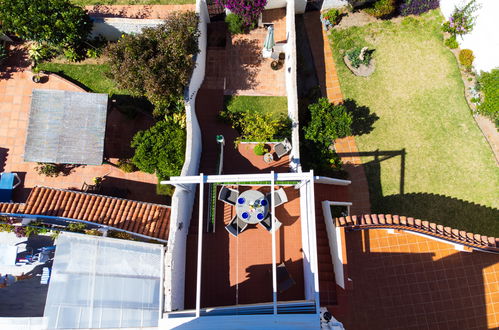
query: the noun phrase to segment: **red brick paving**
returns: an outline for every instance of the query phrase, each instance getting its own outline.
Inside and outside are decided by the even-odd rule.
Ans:
[[[203,233],[203,261],[201,307],[270,302],[272,301],[272,289],[271,266],[272,261],[271,234],[259,225],[249,225],[247,229],[236,238],[229,234],[224,228],[230,221],[235,214],[234,208],[217,200],[216,233]],[[304,299],[303,271],[301,245],[301,232],[299,191],[291,187],[284,187],[289,201],[276,209],[276,216],[283,224],[276,233],[276,257],[277,263],[286,262],[286,267],[297,284],[277,297],[279,301],[300,300]],[[187,245],[186,281],[185,292],[185,309],[195,308],[196,269],[197,255],[197,225],[198,221],[197,216],[192,219]],[[239,186],[240,192],[249,189],[257,189],[263,192],[270,192],[270,187],[257,187]]]
[[[207,70],[205,80],[205,87],[211,89],[225,89],[224,94],[276,96],[286,96],[284,69],[275,71],[270,68],[271,59],[263,59],[262,54],[263,44],[268,31],[263,28],[258,28],[247,34],[228,36],[225,48],[209,49],[207,57]],[[286,30],[285,9],[281,8],[279,9],[266,10],[263,14],[265,23],[273,23],[275,31],[275,42],[286,42]]]
[[[347,275],[353,280],[353,291],[347,291],[348,309],[345,314],[334,314],[349,329],[496,329],[499,325],[499,255],[481,252],[458,252],[450,245],[407,233],[390,234],[385,230],[368,230],[360,232],[346,232],[346,243],[348,258]]]
[[[155,188],[157,181],[155,175],[140,172],[126,173],[111,165],[92,166],[88,165],[75,167],[69,175],[52,178],[39,175],[35,172],[36,163],[24,162],[23,157],[32,91],[34,89],[54,89],[76,91],[82,91],[81,88],[55,75],[50,75],[45,83],[36,84],[31,81],[31,72],[22,67],[16,67],[15,63],[7,68],[9,78],[0,80],[0,113],[2,117],[0,124],[0,171],[19,173],[24,185],[14,190],[14,201],[24,201],[33,187],[39,185],[57,188],[73,188],[80,189],[84,182],[91,184],[93,177],[107,175],[103,185],[111,189],[115,187],[129,191],[126,198],[159,203],[165,203],[165,197],[156,195]],[[105,146],[106,152],[112,161],[126,154],[130,155],[129,142],[131,137],[139,129],[146,128],[152,124],[152,120],[147,118],[141,118],[131,121],[116,110],[112,110],[108,116]]]
[[[322,92],[333,104],[341,103],[343,99],[332,53],[327,34],[322,28],[319,11],[305,13],[305,22],[307,34],[314,59],[314,63]],[[370,205],[368,185],[363,166],[360,158],[358,154],[358,150],[353,135],[342,139],[338,139],[334,142],[336,150],[339,153],[344,164],[344,168],[349,174],[349,178],[352,182],[350,189],[351,202],[353,203],[351,210],[353,214],[370,213]],[[342,153],[348,156],[341,156]]]

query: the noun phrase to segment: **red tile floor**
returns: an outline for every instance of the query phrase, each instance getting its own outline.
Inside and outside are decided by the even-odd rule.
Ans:
[[[37,185],[42,185],[57,188],[73,188],[80,189],[84,182],[91,184],[94,177],[107,175],[103,185],[111,190],[115,187],[129,191],[126,198],[152,202],[165,203],[164,197],[155,194],[156,176],[140,172],[126,173],[111,165],[91,166],[79,166],[73,169],[69,175],[56,177],[47,177],[37,174],[35,168],[38,164],[24,162],[23,158],[32,92],[33,89],[52,89],[76,91],[83,91],[81,88],[55,75],[50,75],[47,82],[36,84],[31,81],[32,75],[23,59],[24,53],[17,48],[11,52],[15,55],[4,65],[2,79],[0,79],[0,132],[0,172],[17,172],[22,179],[23,184],[14,191],[14,198],[16,202],[25,201],[31,189]],[[111,110],[108,114],[105,145],[105,156],[114,162],[120,157],[131,157],[129,142],[134,133],[140,129],[144,129],[152,125],[152,118],[145,117],[129,120],[117,110]]]
[[[233,207],[217,200],[216,219],[216,233],[203,233],[203,261],[202,272],[201,307],[272,302],[272,286],[271,267],[272,261],[271,234],[259,225],[251,225],[236,238],[229,234],[224,228],[236,214]],[[291,187],[284,187],[289,201],[276,209],[276,217],[283,224],[276,232],[276,257],[277,265],[284,261],[291,276],[297,283],[292,287],[278,296],[278,301],[300,300],[304,299],[303,271],[301,244],[301,232],[299,191]],[[195,308],[196,282],[197,243],[197,218],[193,216],[187,243],[187,254],[185,292],[185,309]],[[258,187],[238,186],[241,192],[247,189],[257,189],[265,193],[270,191],[270,187]]]
[[[370,230],[359,232],[346,232],[346,241],[348,257],[347,273],[352,280],[353,290],[346,293],[346,297],[348,308],[336,317],[344,323],[347,329],[497,329],[499,325],[499,256],[490,253],[457,251],[450,245],[411,234],[403,233],[390,234],[385,230]]]

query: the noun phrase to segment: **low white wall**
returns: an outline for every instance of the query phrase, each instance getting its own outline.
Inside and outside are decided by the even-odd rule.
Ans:
[[[0,317],[0,329],[5,330],[42,330],[47,329],[47,325],[48,321],[46,317]]]
[[[283,8],[287,6],[287,0],[268,0],[267,4],[265,7],[266,10],[269,9]]]
[[[297,172],[301,171],[300,161],[299,140],[299,132],[298,103],[297,80],[297,63],[296,40],[295,11],[295,0],[288,0],[286,10],[286,24],[287,42],[285,48],[286,57],[285,62],[285,82],[288,106],[288,115],[292,122],[292,138],[291,136],[292,149],[290,155],[290,162],[291,170]]]
[[[324,216],[328,238],[331,256],[335,274],[335,281],[337,285],[344,289],[345,289],[345,278],[343,264],[344,264],[342,247],[343,245],[342,238],[340,232],[341,229],[336,227],[331,214],[331,210],[330,206],[331,202],[327,201],[322,201],[322,208]]]
[[[167,252],[165,256],[165,311],[183,310],[184,306],[185,272],[186,252],[186,244],[196,191],[196,185],[187,185],[185,189],[177,188],[172,198],[169,239]],[[197,0],[196,11],[200,17],[199,29],[201,34],[198,41],[200,51],[196,58],[196,66],[185,96],[186,108],[186,149],[184,165],[182,169],[181,176],[197,175],[201,154],[201,132],[195,111],[195,102],[197,93],[204,79],[206,67],[207,37],[207,25],[209,21],[208,9],[205,0]]]
[[[495,0],[478,0],[475,2],[481,6],[476,13],[477,17],[475,26],[472,32],[462,37],[456,37],[461,49],[472,49],[475,56],[474,66],[477,71],[489,71],[494,68],[499,67],[499,38],[494,37],[499,29],[499,20],[497,16],[499,13],[499,1]],[[462,0],[440,0],[440,7],[445,19],[448,19],[456,6],[462,7],[467,2]]]
[[[91,34],[92,37],[96,37],[101,34],[106,40],[115,41],[119,39],[123,33],[132,34],[137,34],[147,27],[154,27],[163,24],[165,20],[159,19],[131,19],[127,18],[103,17],[91,17],[93,24],[93,28]]]
[[[322,11],[333,8],[342,8],[348,6],[349,4],[347,0],[324,0],[322,5],[321,10]]]

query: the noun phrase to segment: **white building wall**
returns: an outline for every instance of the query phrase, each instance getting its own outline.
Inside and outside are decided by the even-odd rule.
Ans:
[[[347,0],[324,0],[322,5],[321,10],[322,11],[333,8],[341,8],[346,6],[349,4]]]
[[[286,24],[287,42],[285,48],[286,57],[285,62],[285,82],[288,106],[288,115],[292,122],[292,138],[291,136],[292,149],[290,155],[291,169],[296,172],[301,171],[300,163],[299,140],[299,130],[298,105],[297,78],[297,64],[296,41],[295,10],[295,0],[288,0],[286,10]]]
[[[91,34],[92,37],[96,37],[101,34],[106,40],[115,41],[119,39],[123,33],[132,34],[137,34],[147,27],[154,27],[163,24],[165,20],[159,19],[131,19],[127,18],[105,17],[91,17],[93,24],[93,28]]]
[[[165,258],[165,311],[182,310],[184,306],[185,273],[186,253],[186,243],[197,185],[187,185],[185,189],[177,188],[172,198],[170,228],[168,243],[168,249]],[[206,67],[207,37],[207,25],[209,21],[208,9],[205,0],[197,0],[196,11],[200,17],[199,30],[200,28],[199,47],[200,51],[196,58],[196,65],[185,97],[186,105],[186,145],[185,162],[181,174],[182,176],[197,175],[201,154],[201,132],[195,111],[195,102],[197,93],[204,79]]]
[[[330,201],[322,201],[322,208],[324,216],[329,244],[330,252],[334,269],[335,277],[335,281],[337,285],[344,289],[345,289],[345,280],[343,264],[344,264],[342,246],[343,246],[342,237],[340,233],[341,229],[336,227],[332,217],[330,205]]]
[[[496,32],[499,31],[499,0],[478,0],[475,2],[481,6],[476,13],[477,17],[475,26],[472,32],[462,37],[456,37],[461,49],[471,49],[475,55],[474,66],[478,72],[483,71],[489,71],[499,66],[499,39]],[[469,1],[462,0],[440,0],[440,7],[445,19],[448,19],[456,6],[461,7]]]

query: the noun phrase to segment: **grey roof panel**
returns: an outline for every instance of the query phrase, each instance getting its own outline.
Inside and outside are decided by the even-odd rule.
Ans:
[[[102,164],[103,158],[108,96],[103,94],[54,90],[33,90],[24,160],[28,162],[45,162],[67,164],[79,164],[98,165]]]

